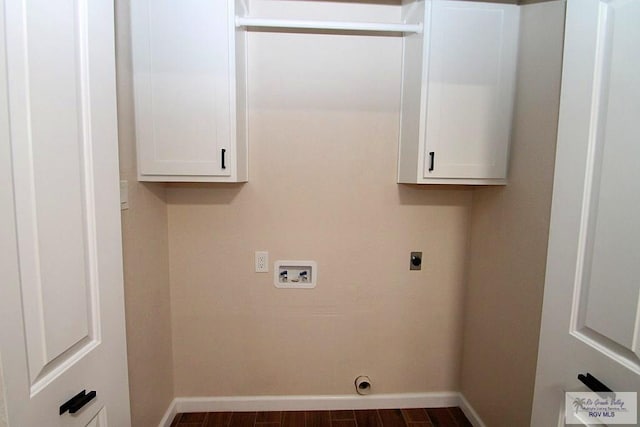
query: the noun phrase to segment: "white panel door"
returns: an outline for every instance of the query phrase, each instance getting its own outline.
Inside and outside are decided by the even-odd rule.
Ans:
[[[113,2],[109,0],[0,0],[3,25],[0,34],[0,117],[2,137],[0,148],[0,227],[1,231],[0,286],[0,348],[6,385],[7,409],[10,427],[105,426],[130,426],[124,323],[115,87],[114,19]],[[93,399],[77,398],[70,411],[61,414],[61,405],[84,390],[97,393]]]
[[[565,424],[561,412],[565,391],[588,391],[577,379],[578,374],[591,374],[615,392],[640,392],[640,0],[569,0],[568,4],[556,167],[542,324],[532,426],[543,427]]]

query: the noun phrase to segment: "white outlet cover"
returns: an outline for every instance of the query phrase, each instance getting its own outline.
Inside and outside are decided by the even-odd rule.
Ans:
[[[315,288],[316,286],[318,275],[318,269],[316,261],[302,260],[279,260],[274,263],[274,285],[278,288],[290,288],[308,289]],[[307,271],[310,278],[308,281],[302,281],[296,280],[297,278],[296,274],[302,271]],[[280,274],[284,270],[288,270],[290,278],[286,282],[281,280]]]
[[[267,251],[255,251],[255,272],[260,273],[269,272],[269,257]]]

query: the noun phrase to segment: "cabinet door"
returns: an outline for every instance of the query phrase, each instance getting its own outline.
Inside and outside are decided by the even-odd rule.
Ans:
[[[427,100],[423,178],[506,178],[512,114],[518,37],[519,9],[514,5],[453,1],[433,1],[429,33],[428,61],[426,73],[427,85]]]
[[[220,0],[131,0],[132,41],[139,176],[141,180],[155,176],[231,176],[233,151],[229,145],[233,135],[230,72],[229,2]]]

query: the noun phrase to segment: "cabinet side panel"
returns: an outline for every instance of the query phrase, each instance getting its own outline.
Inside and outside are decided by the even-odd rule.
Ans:
[[[231,75],[231,79],[235,79],[235,95],[230,98],[235,101],[235,121],[232,115],[231,126],[235,128],[236,172],[235,182],[246,182],[248,179],[248,109],[247,86],[247,68],[248,64],[247,51],[248,35],[246,30],[242,28],[236,28],[234,40],[232,40],[233,46],[235,53],[234,57],[230,58],[234,63],[236,72]],[[246,2],[242,1],[236,1],[235,6],[235,11],[232,10],[230,14],[230,22],[235,21],[235,15],[242,13],[243,10],[247,9]]]
[[[426,88],[424,76],[425,63],[428,57],[425,51],[428,47],[425,40],[428,39],[428,18],[430,10],[430,2],[409,2],[402,5],[403,21],[409,23],[419,22],[423,20],[424,30],[422,34],[405,35],[403,40],[402,87],[399,151],[398,156],[398,183],[416,183],[421,166],[423,156],[420,148],[424,133],[423,127],[424,123],[424,106],[426,94]]]

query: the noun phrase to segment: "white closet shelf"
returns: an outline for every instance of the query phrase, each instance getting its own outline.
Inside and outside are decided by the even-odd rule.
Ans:
[[[238,16],[236,19],[236,27],[243,27],[276,28],[330,30],[353,31],[417,33],[422,33],[423,29],[422,23],[415,24],[395,23],[359,22],[335,21],[294,20],[248,17],[242,17]]]

